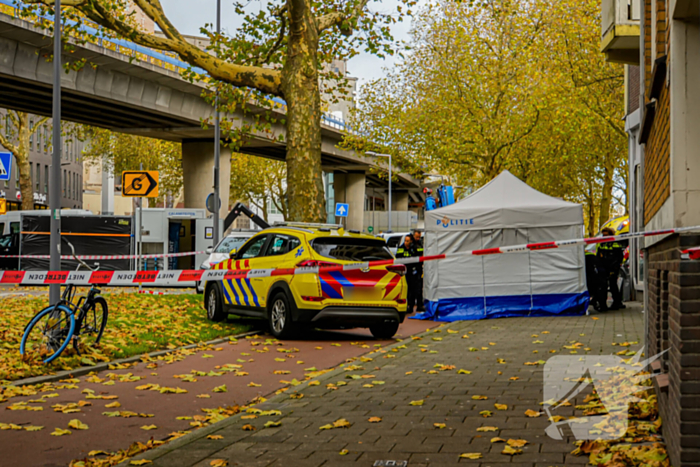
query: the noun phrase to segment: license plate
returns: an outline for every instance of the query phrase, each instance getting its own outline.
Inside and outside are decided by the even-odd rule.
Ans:
[[[343,287],[343,296],[345,300],[350,301],[380,301],[382,298],[382,289],[374,287]]]

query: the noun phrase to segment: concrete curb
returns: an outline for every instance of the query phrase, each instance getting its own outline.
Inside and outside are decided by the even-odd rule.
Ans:
[[[222,429],[226,428],[239,422],[241,417],[246,412],[242,412],[238,414],[203,428],[198,429],[190,433],[165,444],[117,464],[117,467],[127,467],[131,460],[136,460],[145,459],[153,461],[171,452],[207,436]],[[284,401],[289,399],[288,393],[286,392],[274,396],[262,403],[255,406],[262,410],[279,409],[279,404]],[[341,366],[332,371],[325,373],[308,381],[317,381],[322,383],[339,375],[345,373],[345,367]],[[402,345],[406,345],[414,341],[413,337],[423,337],[435,331],[432,329],[402,340],[381,349],[389,351]],[[295,387],[295,392],[300,392],[309,387],[308,382],[305,382]],[[284,414],[280,420],[292,415],[293,411]],[[452,323],[446,323],[435,328],[436,329]],[[381,367],[393,363],[391,362],[385,362]]]
[[[136,362],[141,360],[144,355],[151,357],[156,357],[186,349],[196,348],[202,345],[214,345],[226,342],[231,338],[243,338],[247,336],[263,333],[265,331],[250,331],[245,333],[229,336],[225,338],[219,338],[206,342],[188,345],[172,349],[152,352],[109,362],[100,363],[93,366],[87,366],[81,367],[71,370],[66,370],[53,374],[27,378],[10,382],[11,385],[17,386],[34,385],[58,381],[75,377],[83,376],[92,372],[101,372],[109,369],[110,365]]]

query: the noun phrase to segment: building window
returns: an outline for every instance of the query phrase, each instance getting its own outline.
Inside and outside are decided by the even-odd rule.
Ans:
[[[29,142],[29,150],[33,152],[34,146],[34,133],[30,131],[33,129],[34,122],[33,118],[30,118],[29,123],[29,129],[30,133]]]
[[[62,191],[64,199],[66,196],[66,171],[64,168],[63,175]]]
[[[48,192],[49,169],[49,168],[48,164],[47,166],[46,164],[44,167],[44,193],[47,194]]]
[[[36,165],[35,179],[36,177],[35,184],[35,191],[38,193],[40,190],[40,185],[41,178],[40,180],[41,171],[40,173],[41,166],[38,162]]]
[[[44,135],[43,142],[43,150],[46,154],[48,151],[48,129],[45,125],[43,128]]]
[[[78,198],[78,192],[77,173],[74,173],[73,178],[73,199],[77,200]]]
[[[271,197],[268,201],[267,212],[268,210],[268,215],[278,215],[283,213],[278,209],[276,204],[273,201]]]

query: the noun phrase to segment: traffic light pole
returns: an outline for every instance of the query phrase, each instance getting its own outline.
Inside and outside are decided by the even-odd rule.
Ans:
[[[61,227],[60,223],[61,201],[61,84],[61,58],[62,54],[61,27],[61,0],[55,0],[54,28],[53,77],[53,105],[52,114],[53,136],[53,150],[49,185],[50,217],[50,271],[57,271],[61,269],[60,249],[61,245]],[[60,298],[60,284],[51,284],[49,291],[50,304],[56,303]]]

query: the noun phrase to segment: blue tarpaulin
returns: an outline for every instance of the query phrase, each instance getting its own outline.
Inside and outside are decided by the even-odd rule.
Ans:
[[[442,299],[433,302],[426,301],[426,311],[415,315],[412,319],[431,320],[449,322],[464,320],[477,320],[489,318],[520,317],[565,316],[584,315],[588,307],[590,298],[587,292],[576,294],[555,294],[484,297],[473,297]]]

